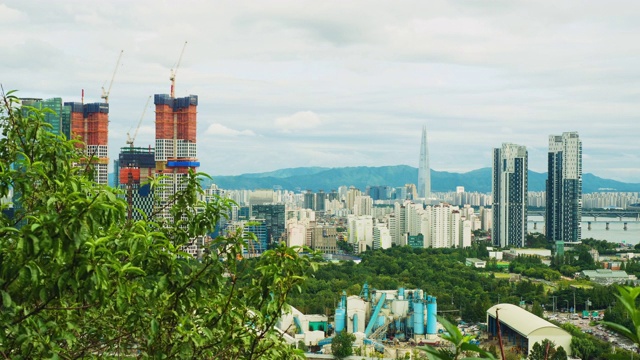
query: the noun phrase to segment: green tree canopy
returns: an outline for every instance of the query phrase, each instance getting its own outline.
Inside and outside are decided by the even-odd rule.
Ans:
[[[336,359],[343,359],[353,354],[353,350],[352,346],[356,336],[346,331],[342,331],[334,337],[332,341],[331,346],[332,353]]]

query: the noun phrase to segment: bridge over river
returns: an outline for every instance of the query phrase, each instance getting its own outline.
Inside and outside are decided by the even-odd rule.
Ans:
[[[623,218],[627,218],[624,220],[635,219],[636,221],[640,221],[640,210],[599,210],[583,209],[582,212],[583,221],[588,221],[589,217],[593,219],[593,221],[598,221],[598,218],[618,218],[621,222]],[[528,210],[528,216],[541,216],[544,218],[545,214],[545,210]]]

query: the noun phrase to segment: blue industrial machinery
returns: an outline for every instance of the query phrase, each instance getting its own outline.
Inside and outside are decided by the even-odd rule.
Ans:
[[[338,309],[336,309],[335,321],[336,325],[336,333],[339,333],[344,330],[347,324],[347,317],[346,310],[347,300],[346,291],[343,291]]]
[[[346,315],[346,309],[342,308],[337,308],[336,311],[335,319],[336,327],[335,326],[336,333],[339,333],[343,331],[345,327]]]
[[[362,290],[360,294],[360,297],[366,301],[369,301],[369,287],[367,282],[365,282],[363,286]]]
[[[427,335],[435,335],[437,332],[437,306],[436,297],[432,296],[427,296],[426,302],[427,304]]]
[[[387,337],[403,341],[410,338],[437,334],[437,298],[428,294],[420,289],[408,290],[404,288],[398,288],[396,296],[387,297],[387,292],[378,292],[379,298],[365,281],[359,298],[370,303],[373,308],[370,315],[364,331],[364,344],[374,346],[375,350],[384,353],[384,345],[376,342]],[[347,293],[343,291],[335,313],[335,334],[347,330],[348,321],[352,321],[352,328],[354,333],[361,331],[358,320],[362,314],[347,314]],[[323,346],[332,342],[332,338],[328,338],[318,342],[318,345]],[[300,327],[298,318],[294,318],[297,327]]]
[[[358,317],[357,313],[353,315],[353,333],[359,332],[358,331]]]
[[[371,334],[374,325],[377,325],[378,321],[377,321],[379,313],[386,299],[386,293],[382,293],[380,298],[373,312],[369,322],[365,330],[365,336],[367,337]]]
[[[333,337],[328,337],[330,338],[321,339],[323,340],[318,341],[318,346],[321,347],[325,345],[331,344],[333,339]]]
[[[366,345],[373,345],[375,350],[381,353],[384,353],[384,345],[370,339],[364,339],[363,343]]]
[[[413,319],[414,335],[424,335],[424,304],[422,300],[423,299],[419,299],[414,302],[414,307]]]

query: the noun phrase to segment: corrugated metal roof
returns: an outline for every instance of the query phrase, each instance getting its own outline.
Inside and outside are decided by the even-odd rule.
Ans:
[[[541,318],[518,306],[511,304],[503,303],[495,305],[487,310],[488,314],[495,318],[495,310],[498,309],[499,320],[524,336],[528,337],[533,332],[542,328],[552,328],[564,331],[557,326]]]
[[[591,278],[628,278],[628,274],[623,270],[598,269],[594,270],[582,270],[582,274]]]

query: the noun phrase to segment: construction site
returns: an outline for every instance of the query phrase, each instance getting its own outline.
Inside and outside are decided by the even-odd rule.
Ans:
[[[353,346],[362,349],[362,354],[396,358],[415,351],[417,345],[439,345],[441,341],[442,326],[437,322],[437,304],[436,297],[428,295],[422,289],[371,290],[366,282],[360,294],[349,296],[343,291],[333,317],[333,321],[329,321],[329,317],[325,315],[305,314],[294,308],[288,313],[283,315],[276,326],[288,343],[298,346],[302,343],[313,353],[330,354],[332,341],[336,335],[344,331],[353,334],[356,339]]]

